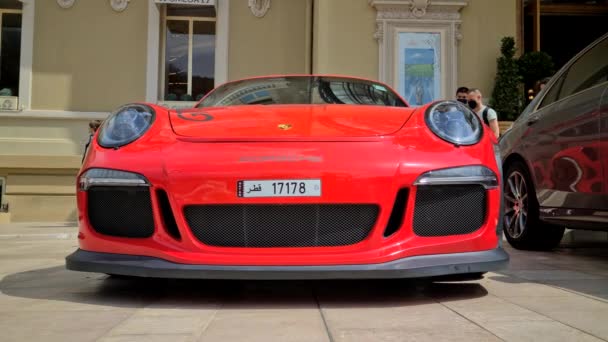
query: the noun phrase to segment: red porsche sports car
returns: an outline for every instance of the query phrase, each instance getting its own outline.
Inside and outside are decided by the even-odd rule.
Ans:
[[[192,109],[172,110],[152,104],[128,104],[115,111],[97,131],[78,177],[79,249],[65,259],[70,270],[145,277],[261,279],[398,278],[453,275],[474,276],[506,267],[509,257],[502,248],[502,175],[497,141],[474,113],[457,101],[440,101],[412,109],[389,85],[352,77],[315,75],[263,76],[231,82],[215,88]]]

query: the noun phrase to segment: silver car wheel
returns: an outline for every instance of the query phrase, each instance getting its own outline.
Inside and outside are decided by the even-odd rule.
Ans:
[[[505,201],[504,226],[507,232],[511,238],[519,238],[525,231],[528,218],[528,191],[525,179],[522,173],[514,171],[508,176],[504,191]]]

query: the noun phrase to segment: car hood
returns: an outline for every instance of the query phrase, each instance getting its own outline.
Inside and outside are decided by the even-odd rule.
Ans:
[[[234,138],[238,139],[247,138],[313,138],[371,137],[391,134],[399,130],[414,112],[414,108],[400,107],[390,107],[359,105],[251,105],[247,106],[213,107],[198,109],[185,109],[170,111],[171,124],[175,134],[186,137],[210,139],[219,138]]]

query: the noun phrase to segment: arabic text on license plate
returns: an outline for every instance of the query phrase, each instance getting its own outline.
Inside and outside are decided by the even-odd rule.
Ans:
[[[237,193],[238,197],[321,197],[321,181],[318,179],[306,179],[304,180],[260,180],[238,181],[237,186]]]

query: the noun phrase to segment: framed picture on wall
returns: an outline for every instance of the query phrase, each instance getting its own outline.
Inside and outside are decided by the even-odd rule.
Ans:
[[[416,32],[412,31],[400,31],[397,32],[396,51],[396,75],[395,79],[396,87],[401,95],[413,106],[419,106],[445,97],[444,87],[445,85],[443,72],[444,68],[444,54],[442,40],[442,32],[438,31],[428,30],[428,32],[420,31]]]

